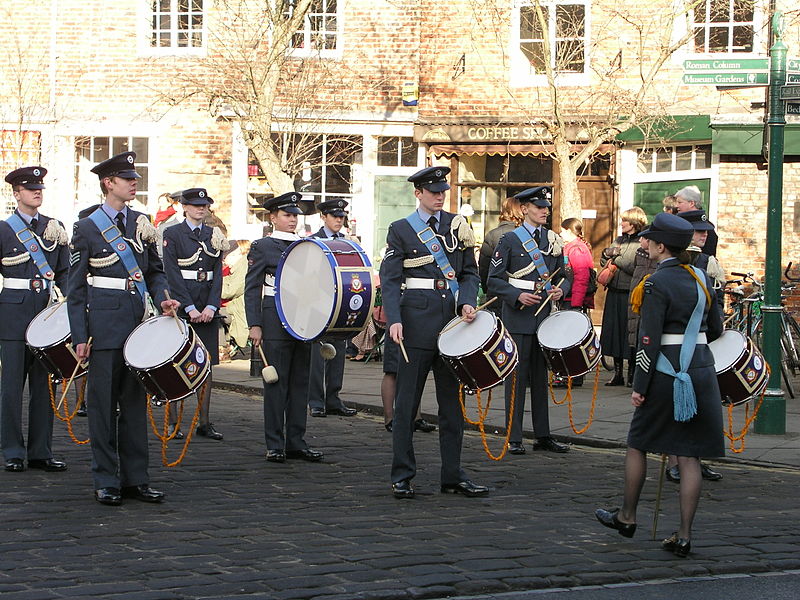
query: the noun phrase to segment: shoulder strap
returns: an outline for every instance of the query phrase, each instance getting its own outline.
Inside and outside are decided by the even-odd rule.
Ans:
[[[104,240],[119,257],[128,272],[143,300],[147,299],[147,289],[141,269],[134,256],[130,246],[122,235],[117,227],[111,220],[102,208],[97,208],[88,218],[95,224]]]
[[[405,218],[412,228],[416,233],[418,238],[426,247],[433,257],[447,282],[451,292],[455,297],[458,291],[459,287],[455,271],[449,262],[449,260],[441,245],[437,240],[437,236],[429,226],[424,222],[416,211]]]
[[[549,270],[544,260],[541,252],[536,242],[525,227],[521,225],[512,231],[518,237],[524,249],[529,255],[542,279],[550,276]],[[548,292],[552,287],[548,280],[545,284],[545,288]]]
[[[41,242],[20,216],[16,214],[12,214],[6,221],[14,232],[18,240],[22,243],[33,259],[36,266],[43,278],[51,281],[54,280],[54,273],[47,260],[41,246]]]

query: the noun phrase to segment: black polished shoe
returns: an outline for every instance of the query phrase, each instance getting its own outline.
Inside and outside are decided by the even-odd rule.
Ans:
[[[394,497],[398,499],[409,499],[414,498],[415,493],[409,479],[406,479],[399,482],[392,484],[392,492]]]
[[[163,501],[165,497],[165,493],[150,488],[149,484],[143,484],[136,486],[132,486],[122,487],[121,492],[121,497],[135,499],[143,502],[154,503],[159,503]]]
[[[441,484],[441,493],[460,494],[469,497],[479,497],[489,495],[489,488],[486,486],[478,485],[469,480],[465,480],[455,484]]]
[[[96,501],[104,505],[117,506],[122,505],[122,498],[119,488],[108,487],[106,488],[95,489],[94,494]]]
[[[173,431],[175,431],[175,435],[174,435],[173,439],[178,440],[182,440],[186,437],[185,436],[181,430],[179,428],[176,432],[174,428],[173,427]]]
[[[85,417],[87,416],[87,412],[85,404],[84,404],[76,411],[76,416]]]
[[[673,532],[671,536],[662,541],[662,549],[669,551],[681,558],[684,558],[688,556],[691,550],[691,545],[690,540],[679,537],[677,532]]]
[[[25,470],[24,460],[20,458],[12,458],[5,461],[5,470],[12,472],[21,472]]]
[[[541,438],[537,438],[533,445],[533,450],[538,451],[548,451],[556,453],[565,453],[570,450],[570,446],[558,442],[550,436]]]
[[[326,413],[325,409],[319,408],[311,408],[310,413],[312,417],[326,417]]]
[[[28,461],[28,468],[33,469],[40,469],[50,472],[67,471],[67,464],[64,462],[50,458],[48,459],[33,459]]]
[[[605,526],[616,530],[623,536],[629,538],[633,537],[637,527],[636,523],[624,523],[618,520],[619,509],[613,509],[611,512],[604,509],[596,509],[595,514],[598,521]]]
[[[309,448],[298,450],[290,450],[286,451],[286,458],[295,459],[301,459],[310,462],[319,462],[323,460],[324,456],[323,452]]]
[[[391,433],[393,430],[393,420],[390,420],[384,424],[385,429],[389,432]]]
[[[618,373],[610,380],[605,383],[605,386],[624,386],[625,384],[624,378],[621,373]]]
[[[286,454],[284,450],[268,450],[266,456],[266,460],[270,462],[280,463],[284,463],[286,460]]]
[[[344,405],[340,408],[327,409],[327,414],[350,417],[357,414],[357,409],[348,407]]]
[[[432,432],[436,430],[436,426],[427,422],[424,418],[419,418],[414,421],[414,430],[423,432],[427,433]]]
[[[508,453],[515,455],[522,455],[526,453],[524,445],[520,442],[508,442]]]
[[[714,471],[705,464],[701,463],[701,475],[704,480],[713,481],[718,481],[722,479],[722,474],[718,472]]]
[[[199,425],[196,430],[196,434],[200,436],[206,437],[210,439],[217,440],[222,440],[224,435],[214,429],[213,423],[209,423],[205,425]]]
[[[680,473],[678,465],[676,465],[671,467],[667,466],[665,470],[665,475],[668,480],[675,483],[680,483]]]

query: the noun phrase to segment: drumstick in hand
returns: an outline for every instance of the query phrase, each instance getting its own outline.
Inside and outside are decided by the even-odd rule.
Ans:
[[[171,313],[181,333],[184,331],[181,320],[178,316],[176,311],[172,306],[170,308]],[[172,299],[167,289],[165,288],[164,293],[167,300],[171,301]]]
[[[459,324],[465,321],[465,317],[463,316],[458,320],[444,328],[440,333],[440,335],[445,333],[453,328]],[[481,310],[485,308],[497,300],[496,296],[474,309],[476,313]]]
[[[402,339],[399,340],[399,345],[403,356],[406,363],[410,362],[407,355]]]
[[[548,294],[544,301],[543,301],[538,309],[534,314],[534,316],[538,316],[538,315],[549,301],[552,299],[552,294]],[[563,283],[564,279],[565,278],[561,278],[561,280],[553,287],[560,288],[561,283]]]
[[[264,353],[260,341],[257,347],[261,357],[263,364],[265,365],[261,372],[263,378],[265,382],[269,384],[274,383],[278,381],[278,375],[276,370],[274,366],[269,365]]]
[[[560,266],[553,271],[549,273],[545,276],[536,281],[532,293],[536,295],[540,294],[545,287],[547,283],[553,279],[554,277],[561,269]],[[528,305],[523,304],[518,308],[521,310],[525,309]]]
[[[72,374],[68,381],[67,385],[57,406],[55,413],[59,411],[74,380],[79,369],[84,363],[79,359],[77,359],[77,362]],[[91,346],[93,337],[90,337],[87,342],[87,353]]]

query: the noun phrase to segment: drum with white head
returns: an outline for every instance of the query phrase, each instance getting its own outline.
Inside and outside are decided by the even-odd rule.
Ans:
[[[470,323],[464,322],[458,317],[449,322],[439,335],[437,345],[445,363],[449,365],[459,380],[470,393],[498,385],[514,370],[518,362],[517,346],[511,336],[507,332],[502,322],[491,312],[483,310],[476,312],[476,318]]]
[[[737,405],[746,402],[752,398],[761,394],[767,386],[768,376],[765,360],[756,345],[746,336],[741,332],[727,328],[720,337],[708,344],[714,358],[716,371],[723,404]]]
[[[159,400],[169,402],[179,400],[193,393],[203,382],[210,372],[210,362],[208,352],[192,328],[182,320],[166,316],[157,316],[143,322],[132,331],[125,343],[123,350],[124,360],[142,382],[148,393]]]
[[[563,310],[551,314],[543,320],[537,331],[538,340],[550,369],[554,374],[564,377],[577,377],[593,370],[601,358],[600,343],[591,321],[588,316],[581,312],[569,310]]]
[[[62,301],[46,308],[35,316],[26,329],[26,341],[32,352],[44,365],[56,383],[70,378],[79,362],[72,344],[70,327],[66,302]],[[75,378],[83,376],[88,371],[88,363],[84,363],[77,371]]]

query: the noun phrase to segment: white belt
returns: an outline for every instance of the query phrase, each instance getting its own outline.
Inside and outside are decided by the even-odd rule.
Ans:
[[[103,289],[127,290],[133,283],[129,278],[122,278],[95,276],[97,275],[88,277],[88,283],[93,287]]]
[[[262,295],[265,296],[275,296],[275,287],[271,285],[264,285],[262,289]]]
[[[684,338],[684,334],[675,334],[663,333],[661,336],[661,345],[682,345]],[[706,332],[700,332],[697,337],[696,344],[707,344]]]
[[[211,281],[213,278],[213,271],[182,270],[180,270],[183,279],[188,280],[207,281]]]
[[[4,278],[2,281],[2,288],[25,290],[33,289],[31,285],[36,285],[45,288],[50,284],[49,280],[41,279],[33,279],[11,278]],[[39,282],[35,284],[31,282]]]
[[[410,277],[405,279],[405,289],[419,289],[442,290],[449,288],[446,280],[442,279],[438,279],[418,278]]]
[[[508,283],[515,287],[519,289],[535,290],[539,282],[520,279],[508,277]]]

